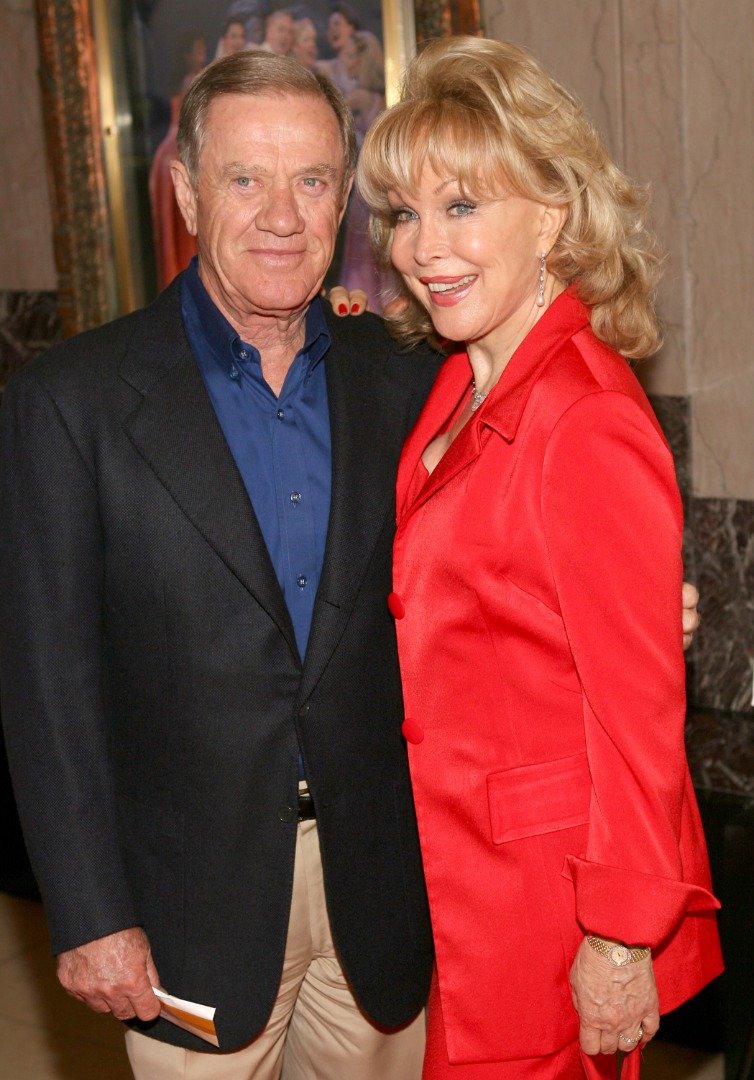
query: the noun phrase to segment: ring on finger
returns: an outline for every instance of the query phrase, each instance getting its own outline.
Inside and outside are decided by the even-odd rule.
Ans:
[[[618,1035],[619,1040],[626,1044],[628,1046],[633,1046],[640,1042],[643,1037],[644,1033],[642,1026],[640,1025],[637,1035],[634,1037],[629,1037],[623,1034]]]

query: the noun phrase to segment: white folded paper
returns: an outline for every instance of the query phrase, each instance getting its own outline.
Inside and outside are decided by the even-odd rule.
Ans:
[[[215,1007],[211,1007],[175,997],[158,988],[152,987],[154,993],[161,1003],[162,1007],[160,1016],[217,1047],[219,1046],[214,1023]]]

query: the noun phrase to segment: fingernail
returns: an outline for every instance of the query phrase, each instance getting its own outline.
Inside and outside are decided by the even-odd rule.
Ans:
[[[351,310],[350,308],[352,314],[358,314],[361,309],[361,305],[357,302],[351,304]]]
[[[340,303],[337,310],[339,314],[344,315],[348,313],[348,309],[345,303]]]

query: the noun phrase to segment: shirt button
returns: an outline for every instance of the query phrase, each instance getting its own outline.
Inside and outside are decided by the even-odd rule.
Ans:
[[[306,576],[300,575],[297,579],[297,583],[298,587],[302,589],[306,586],[307,582]]]
[[[406,718],[402,725],[402,733],[404,737],[409,743],[418,744],[422,742],[424,738],[424,730],[417,720],[410,718]]]
[[[279,408],[276,413],[277,419],[282,421],[284,418],[285,413],[283,409]]]
[[[307,715],[309,711],[310,707],[308,701],[302,705],[298,711],[299,717],[303,717]]]
[[[239,358],[243,359],[247,359],[249,355],[248,350],[244,349],[240,349],[242,350],[239,350]]]
[[[289,823],[294,821],[298,815],[296,811],[291,805],[281,805],[278,810],[278,817],[281,822]]]
[[[230,370],[230,378],[235,380],[238,379],[240,373],[238,368],[234,364]]]
[[[302,497],[301,493],[297,491],[293,491],[290,495],[290,501],[295,504],[299,503],[301,501]]]
[[[389,610],[395,619],[402,619],[405,615],[405,605],[400,595],[394,592],[391,592],[388,597],[387,602]]]

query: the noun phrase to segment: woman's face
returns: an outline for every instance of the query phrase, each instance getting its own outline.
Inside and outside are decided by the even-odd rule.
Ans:
[[[243,23],[234,23],[230,24],[223,38],[224,50],[225,54],[229,54],[239,52],[245,48],[245,29]]]
[[[456,178],[438,175],[426,165],[416,192],[391,191],[388,198],[396,216],[391,258],[409,289],[428,312],[439,335],[455,341],[483,344],[493,350],[502,346],[533,312],[537,292],[540,251],[548,252],[554,241],[560,221],[560,211],[529,199],[503,192],[496,198],[475,199],[464,196]]]
[[[343,48],[354,31],[352,24],[339,12],[334,12],[329,17],[328,22],[327,39],[334,50],[339,51]]]
[[[312,67],[318,58],[317,39],[316,31],[313,25],[307,25],[298,29],[295,35],[292,53],[294,57],[306,66]]]
[[[193,41],[189,55],[189,72],[198,73],[206,66],[207,60],[207,48],[205,39],[202,37]]]

